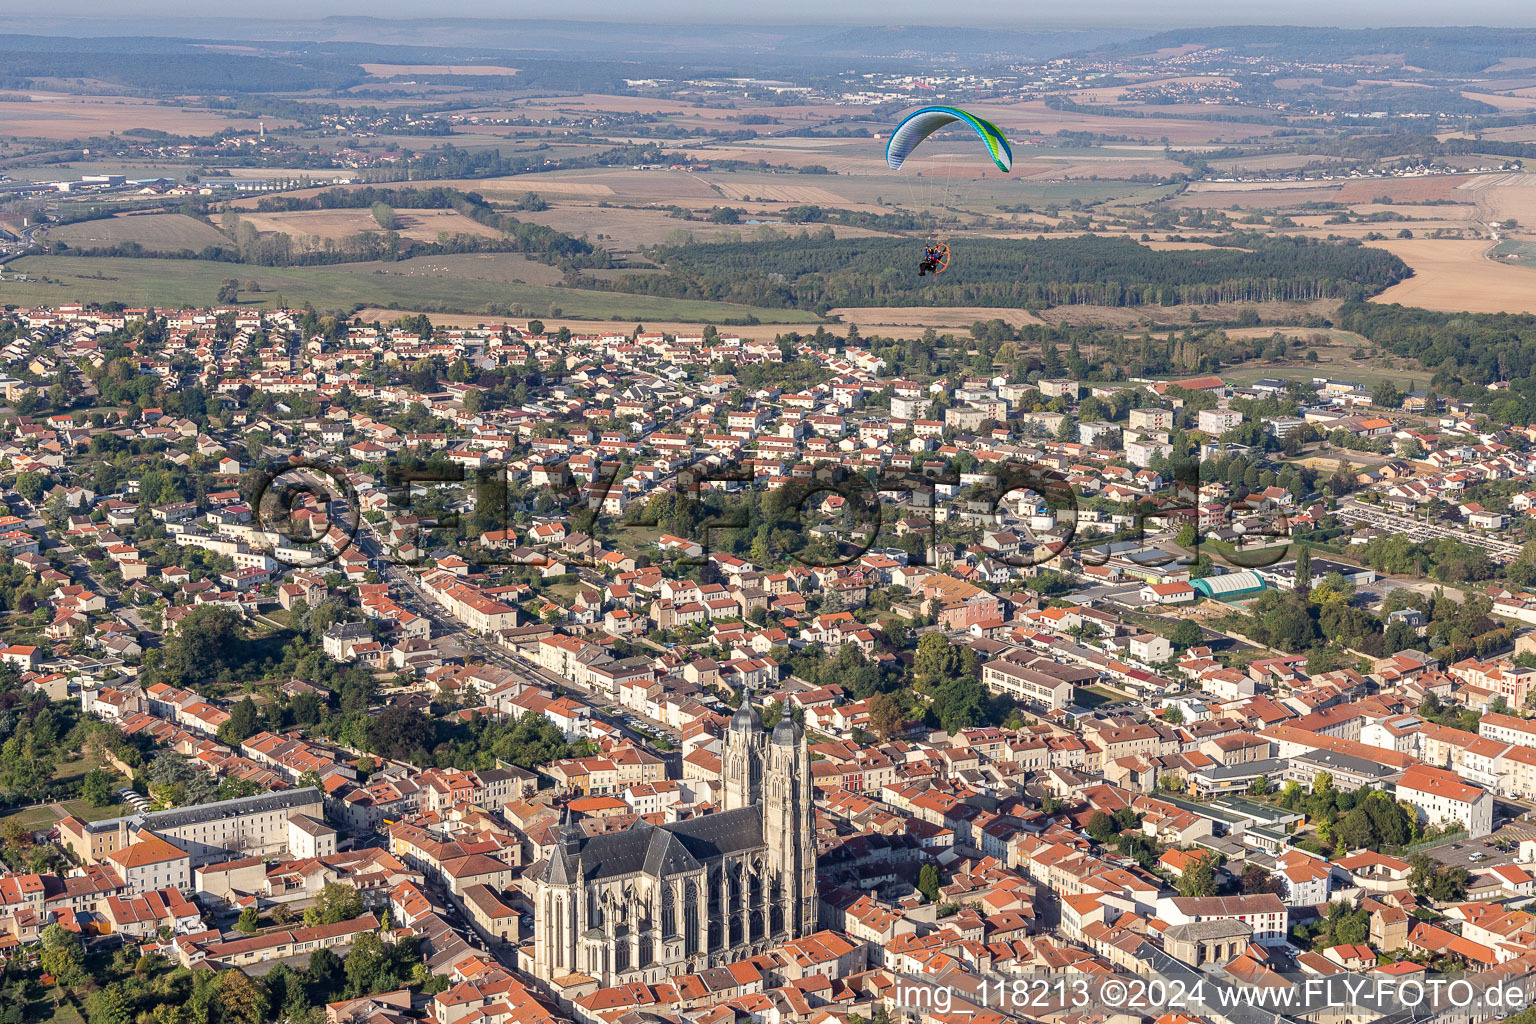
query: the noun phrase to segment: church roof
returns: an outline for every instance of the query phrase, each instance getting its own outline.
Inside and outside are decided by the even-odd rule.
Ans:
[[[697,870],[702,864],[725,855],[762,847],[764,843],[761,807],[754,806],[705,815],[657,827],[641,818],[630,830],[585,837],[580,844],[580,865],[585,879],[612,878],[641,872],[657,877],[682,871]],[[558,848],[545,871],[545,881],[557,884],[567,884],[563,873],[569,868]]]
[[[646,852],[644,867],[645,873],[658,878],[684,871],[696,870],[701,865],[688,851],[674,834],[663,828],[657,828],[652,831]]]
[[[663,826],[677,835],[689,852],[701,861],[764,846],[764,832],[761,806],[751,806],[692,818]]]

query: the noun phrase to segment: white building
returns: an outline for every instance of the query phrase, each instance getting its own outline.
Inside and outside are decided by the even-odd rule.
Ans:
[[[1157,901],[1157,918],[1172,925],[1211,921],[1239,921],[1251,927],[1253,940],[1266,945],[1277,945],[1286,943],[1288,911],[1278,896],[1266,894],[1219,897],[1163,897]]]
[[[146,830],[140,830],[126,848],[113,851],[104,859],[116,869],[126,884],[130,895],[135,896],[161,889],[169,888],[185,892],[191,889],[192,874],[189,856],[186,851]]]
[[[1492,832],[1494,798],[1488,791],[1467,783],[1451,771],[1415,764],[1397,781],[1397,797],[1414,805],[1419,810],[1420,820],[1431,826],[1453,823],[1467,830],[1471,838],[1479,838]]]
[[[1286,889],[1284,899],[1287,906],[1319,906],[1327,903],[1331,887],[1332,869],[1330,864],[1322,858],[1293,847],[1277,860],[1275,874],[1283,880]]]

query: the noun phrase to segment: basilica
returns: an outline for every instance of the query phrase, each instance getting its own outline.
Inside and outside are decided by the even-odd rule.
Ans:
[[[787,713],[769,735],[747,696],[731,720],[723,750],[723,810],[660,826],[641,821],[628,831],[588,836],[567,818],[553,853],[534,882],[534,975],[562,990],[589,978],[604,987],[636,982],[652,983],[739,960],[815,930],[817,909],[810,756],[803,730]]]

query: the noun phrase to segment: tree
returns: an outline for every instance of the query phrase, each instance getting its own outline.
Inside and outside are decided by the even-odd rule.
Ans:
[[[416,750],[429,750],[436,742],[436,729],[432,721],[416,709],[394,705],[386,709],[369,721],[366,731],[367,745],[372,752],[391,759],[410,759]]]
[[[1182,650],[1199,645],[1203,639],[1203,634],[1198,624],[1188,619],[1182,619],[1175,627],[1169,636],[1169,640],[1172,645]]]
[[[1416,894],[1438,902],[1455,902],[1465,898],[1467,885],[1470,880],[1469,872],[1463,867],[1448,867],[1423,853],[1417,853],[1410,856],[1408,860],[1410,866],[1409,887]]]
[[[937,903],[940,897],[940,889],[942,882],[940,871],[937,865],[931,864],[924,864],[920,870],[917,884],[917,888],[926,896],[930,903]]]
[[[1111,839],[1118,831],[1113,816],[1101,810],[1096,810],[1090,816],[1086,825],[1086,830],[1091,837],[1102,843]]]
[[[88,1024],[128,1024],[133,1018],[130,1005],[121,984],[113,983],[91,994],[86,1001],[86,1015]]]
[[[217,984],[219,1004],[223,1012],[223,1020],[235,1024],[260,1024],[268,1018],[267,994],[263,986],[240,970],[227,970],[218,975]]]
[[[888,693],[881,692],[873,695],[868,701],[868,713],[871,730],[882,740],[889,740],[901,726],[905,717],[900,704],[895,697]]]
[[[959,653],[943,632],[935,631],[924,634],[919,642],[914,659],[914,670],[919,683],[927,684],[956,674],[959,667]]]
[[[217,733],[219,741],[234,748],[260,731],[259,715],[251,698],[247,695],[232,706],[229,719],[219,726]]]
[[[316,1001],[322,1004],[331,1001],[340,993],[344,980],[344,963],[338,955],[329,949],[322,949],[312,953],[305,972],[312,990],[312,995],[318,997]]]
[[[1384,378],[1374,386],[1372,393],[1372,403],[1377,406],[1385,408],[1397,408],[1401,406],[1404,396],[1390,379]]]
[[[90,770],[84,777],[82,781],[82,797],[94,807],[103,807],[113,803],[113,783],[112,776],[98,767]]]
[[[947,681],[934,689],[932,700],[932,707],[943,729],[952,735],[972,726],[983,720],[988,697],[985,687],[976,678],[967,676]]]
[[[1257,864],[1247,864],[1239,880],[1240,891],[1246,895],[1255,895],[1269,893],[1279,896],[1283,895],[1285,887],[1283,880],[1270,874]]]
[[[471,387],[465,390],[461,400],[462,407],[467,414],[479,414],[484,408],[484,395],[479,389]]]
[[[380,201],[372,204],[371,213],[378,226],[385,231],[394,231],[398,226],[398,218],[394,209],[384,202]]]
[[[239,617],[229,609],[208,605],[201,605],[193,608],[181,622],[172,638],[164,646],[158,673],[165,681],[180,685],[218,676],[226,670],[233,671],[244,664],[245,645]]]
[[[296,1024],[295,1017],[310,1008],[310,1001],[301,975],[286,964],[280,962],[264,976],[263,982],[267,995],[267,1003],[272,1012],[280,1018],[285,1017]]]
[[[255,934],[259,929],[259,913],[255,907],[247,907],[241,911],[235,926],[238,931],[247,934]]]
[[[1375,844],[1375,831],[1369,815],[1363,806],[1357,806],[1346,814],[1333,830],[1333,837],[1342,848],[1350,850],[1369,848]]]
[[[235,279],[226,279],[220,286],[217,293],[217,303],[221,305],[230,305],[236,303],[239,297],[240,285],[239,281]]]
[[[378,983],[388,967],[388,959],[381,940],[376,932],[365,932],[359,935],[345,959],[346,989],[347,995],[354,997],[366,995],[382,988]]]
[[[364,913],[364,903],[361,895],[355,887],[342,883],[333,882],[325,885],[311,908],[305,912],[306,922],[313,913],[316,924],[328,925],[355,919]]]
[[[1186,897],[1197,897],[1214,895],[1216,888],[1216,878],[1211,856],[1201,854],[1182,872],[1176,882],[1176,888],[1180,895]]]
[[[1296,591],[1304,594],[1310,591],[1312,578],[1310,548],[1304,545],[1298,549],[1295,566],[1294,585]]]
[[[58,985],[67,987],[77,984],[84,979],[84,951],[78,936],[57,924],[50,924],[44,928],[41,934],[42,953],[40,958],[42,970],[54,976]]]
[[[30,470],[16,475],[15,486],[18,493],[31,504],[35,505],[40,501],[46,485],[51,482],[48,478],[41,474]]]

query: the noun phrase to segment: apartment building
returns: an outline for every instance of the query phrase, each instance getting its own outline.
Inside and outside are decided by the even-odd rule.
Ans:
[[[1454,824],[1466,829],[1471,838],[1479,838],[1492,832],[1494,798],[1488,791],[1464,782],[1461,777],[1449,771],[1417,764],[1405,771],[1397,783],[1397,796],[1418,808],[1421,821],[1432,826]]]

